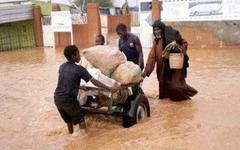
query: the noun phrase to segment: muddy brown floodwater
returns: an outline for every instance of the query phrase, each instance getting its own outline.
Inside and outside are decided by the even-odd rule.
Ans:
[[[158,89],[158,85],[155,72],[143,82],[143,88],[150,101],[151,111],[151,118],[130,128],[126,129],[122,127],[120,118],[109,118],[102,116],[88,116],[87,121],[88,133],[75,139],[68,135],[66,126],[61,119],[53,103],[53,93],[55,89],[57,81],[57,72],[59,65],[65,61],[63,56],[61,50],[49,49],[34,49],[4,52],[0,52],[0,141],[0,150],[46,150],[73,149],[92,150],[96,149],[101,150],[131,150],[188,149],[194,150],[211,149],[237,150],[240,146],[240,91],[240,47],[233,48],[197,49],[190,49],[188,53],[190,57],[190,66],[187,81],[190,85],[197,89],[199,92],[191,101],[173,102],[167,99],[161,100],[157,99]],[[149,49],[145,49],[145,59]]]

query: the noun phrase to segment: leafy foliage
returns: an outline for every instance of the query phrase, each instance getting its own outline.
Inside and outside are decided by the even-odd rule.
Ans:
[[[112,5],[111,0],[85,0],[85,3],[95,3],[93,2],[100,3],[98,4],[102,7],[107,7]],[[76,3],[79,7],[80,4],[83,4],[84,0],[76,0],[75,4]]]
[[[75,1],[74,3],[78,6],[84,5],[84,8],[86,8],[86,4],[89,3],[100,3],[98,4],[102,7],[105,7],[112,6],[111,0],[76,0]],[[43,15],[50,15],[51,10],[52,6],[51,7],[51,2],[40,2],[35,0],[31,0],[31,1],[33,4],[37,4],[40,5],[42,12]],[[64,5],[60,5],[62,11],[63,10],[68,10],[69,8],[68,6]],[[85,4],[83,4],[84,2],[85,1]]]

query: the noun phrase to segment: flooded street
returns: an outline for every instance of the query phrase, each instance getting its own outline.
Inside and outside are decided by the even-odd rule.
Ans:
[[[155,73],[145,80],[143,84],[144,91],[150,100],[151,112],[151,118],[130,128],[126,129],[122,127],[120,118],[112,118],[100,116],[88,116],[87,120],[88,134],[77,138],[70,137],[67,132],[65,124],[61,119],[53,102],[53,93],[56,87],[58,74],[57,73],[59,65],[63,63],[65,59],[61,51],[49,48],[43,49],[35,49],[4,52],[0,52],[0,132],[0,150],[41,150],[46,149],[53,150],[66,149],[70,150],[75,149],[92,150],[96,149],[101,150],[134,150],[185,149],[198,150],[207,149],[220,149],[237,150],[240,146],[240,95],[239,91],[240,87],[240,46],[235,48],[197,49],[189,49],[190,63],[190,67],[188,73],[187,83],[198,90],[199,92],[192,100],[180,102],[173,102],[167,99],[162,100],[158,100],[158,84]],[[144,49],[145,54],[144,58],[147,58],[148,49]]]

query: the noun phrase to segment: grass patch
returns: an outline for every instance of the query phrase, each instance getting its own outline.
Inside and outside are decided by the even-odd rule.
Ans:
[[[52,7],[51,2],[46,2],[48,3],[44,2],[40,2],[38,1],[32,0],[32,3],[40,6],[41,8],[42,15],[47,16],[51,14]],[[63,10],[69,10],[69,7],[65,5],[60,5],[61,10],[65,11]]]

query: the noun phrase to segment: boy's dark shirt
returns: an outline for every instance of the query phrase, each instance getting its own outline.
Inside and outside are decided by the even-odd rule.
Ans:
[[[63,64],[62,64],[59,69],[59,75],[57,87],[54,94],[54,100],[60,102],[66,102],[70,100],[76,99],[78,94],[81,78],[87,82],[91,80],[92,78],[92,77],[84,67],[74,64],[76,63],[71,62],[67,62]]]

